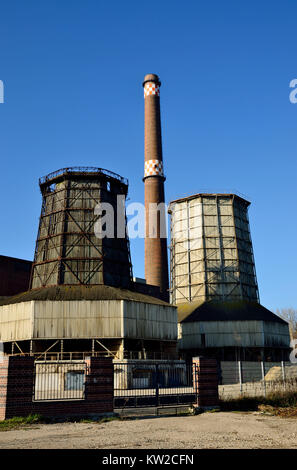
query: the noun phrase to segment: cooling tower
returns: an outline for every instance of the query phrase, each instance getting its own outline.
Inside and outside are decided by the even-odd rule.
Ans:
[[[39,183],[42,196],[42,206],[31,279],[31,288],[59,285],[98,285],[103,284],[118,287],[129,287],[132,277],[132,271],[128,239],[126,234],[125,201],[128,189],[128,181],[116,174],[99,168],[82,167],[73,167],[59,170],[40,179]],[[96,213],[95,207],[101,203],[108,203],[113,209],[114,215],[113,222],[114,226],[113,230],[114,236],[99,237],[95,234],[97,225],[106,212]],[[117,236],[118,223],[122,220],[121,237]]]
[[[169,209],[171,216],[171,300],[173,304],[177,304],[195,301],[224,300],[246,300],[258,302],[259,298],[248,216],[248,207],[250,203],[244,199],[234,194],[198,194],[171,202]]]

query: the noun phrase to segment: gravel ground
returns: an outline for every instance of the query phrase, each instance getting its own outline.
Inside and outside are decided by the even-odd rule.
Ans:
[[[185,416],[150,418],[142,418],[122,421],[118,420],[104,423],[71,423],[39,424],[23,429],[0,432],[0,449],[76,449],[167,449],[174,448],[194,449],[199,448],[214,449],[219,448],[226,449],[293,448],[297,449],[297,418],[283,418],[264,415],[257,412],[242,413],[236,412],[218,412],[214,413],[205,413],[195,416]]]

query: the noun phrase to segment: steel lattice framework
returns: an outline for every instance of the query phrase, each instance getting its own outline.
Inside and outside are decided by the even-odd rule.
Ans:
[[[35,288],[53,285],[93,285],[104,284],[123,287],[129,287],[132,277],[132,268],[130,256],[129,242],[126,230],[123,238],[117,238],[117,226],[118,196],[122,196],[125,200],[128,190],[128,181],[120,176],[101,168],[85,167],[72,167],[59,170],[40,179],[39,183],[42,195],[42,206],[31,278],[31,288]],[[107,202],[111,204],[114,210],[115,236],[111,238],[97,238],[94,231],[95,225],[102,215],[96,215],[94,210],[99,202]]]
[[[200,300],[233,300],[244,299],[259,302],[259,296],[248,216],[248,207],[250,203],[244,199],[234,194],[199,194],[174,201],[170,204],[169,212],[171,213],[171,260],[170,264],[171,298],[172,303],[177,304]]]

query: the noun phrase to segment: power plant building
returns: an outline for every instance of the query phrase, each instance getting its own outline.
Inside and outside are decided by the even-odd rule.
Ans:
[[[222,360],[287,360],[290,349],[290,338],[288,324],[260,304],[253,252],[249,226],[248,213],[249,202],[234,194],[197,194],[171,202],[169,209],[171,216],[171,301],[178,306],[179,338],[178,347],[180,355],[186,359],[199,355],[205,355]]]
[[[0,301],[0,339],[4,344],[5,354],[33,354],[39,357],[78,357],[95,354],[111,355],[116,359],[152,359],[177,358],[177,312],[175,307],[157,297],[161,295],[158,286],[142,285],[133,281],[128,238],[126,228],[125,200],[128,190],[128,181],[118,175],[99,168],[78,167],[60,169],[39,180],[42,197],[42,206],[31,278],[31,290]],[[106,215],[111,206],[113,221]],[[112,227],[111,233],[101,235]],[[152,292],[158,296],[148,295]]]
[[[289,325],[260,304],[248,215],[249,202],[236,194],[197,194],[171,202],[170,287],[169,283],[164,184],[165,180],[162,147],[160,107],[160,80],[156,74],[147,74],[143,80],[145,117],[144,138],[145,246],[145,283],[133,278],[128,235],[127,236],[125,203],[128,192],[128,181],[119,175],[101,168],[87,167],[63,168],[40,179],[39,183],[42,197],[42,204],[29,290],[27,271],[25,292],[20,293],[20,285],[0,300],[0,338],[6,354],[30,354],[42,358],[53,357],[79,359],[86,355],[111,355],[115,360],[146,359],[185,359],[189,361],[195,356],[204,355],[222,360],[287,360],[290,349]]]

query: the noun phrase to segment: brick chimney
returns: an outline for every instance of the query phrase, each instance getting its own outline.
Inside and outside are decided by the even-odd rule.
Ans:
[[[157,224],[153,224],[154,216],[149,217],[149,211],[153,204],[165,203],[164,188],[164,184],[165,178],[163,170],[162,142],[161,131],[160,106],[160,89],[161,83],[158,76],[154,74],[149,74],[145,76],[143,84],[144,90],[145,112],[145,166],[144,170],[145,202],[146,223],[145,240],[145,277],[148,284],[159,286],[163,299],[169,301],[168,265],[167,248],[167,239],[164,235],[164,231],[167,213],[164,208],[160,211],[155,212]]]

